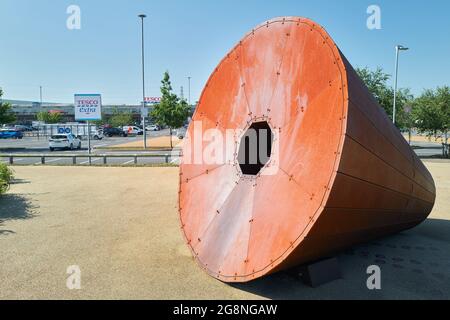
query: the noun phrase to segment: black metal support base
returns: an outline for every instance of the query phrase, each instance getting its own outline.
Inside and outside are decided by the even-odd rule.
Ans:
[[[305,284],[314,288],[318,287],[325,284],[342,278],[339,262],[337,258],[333,257],[314,262],[306,265],[301,266],[294,270],[295,274],[300,277]]]

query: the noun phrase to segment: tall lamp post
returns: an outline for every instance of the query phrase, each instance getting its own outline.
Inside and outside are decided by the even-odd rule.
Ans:
[[[394,92],[393,111],[393,120],[394,126],[396,123],[396,105],[397,93],[398,73],[399,59],[399,55],[400,51],[406,51],[410,49],[401,45],[398,45],[394,48],[396,48],[396,55],[395,74]]]
[[[146,123],[145,100],[145,60],[144,39],[144,20],[147,16],[145,14],[141,14],[138,16],[141,20],[142,36],[142,87],[143,93],[142,108],[141,113],[143,129],[143,135],[144,149],[148,148],[147,147]]]
[[[188,101],[190,107],[191,104],[191,76],[188,76]]]

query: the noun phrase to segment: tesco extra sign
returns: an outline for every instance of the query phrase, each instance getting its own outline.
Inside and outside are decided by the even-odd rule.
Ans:
[[[75,119],[79,121],[90,121],[101,120],[101,108],[102,104],[101,99],[101,94],[75,94]]]

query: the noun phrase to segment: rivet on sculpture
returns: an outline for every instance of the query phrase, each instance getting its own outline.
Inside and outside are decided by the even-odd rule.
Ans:
[[[247,282],[265,275],[322,258],[352,245],[414,227],[426,219],[433,207],[435,199],[435,185],[431,175],[387,116],[328,34],[321,26],[306,18],[286,17],[271,20],[253,29],[225,56],[207,82],[184,143],[180,177],[179,213],[184,236],[198,264],[210,275],[224,282]],[[212,139],[198,138],[198,131],[204,133],[213,130],[228,138],[219,153],[223,153],[224,162],[202,161],[202,153],[211,147]],[[248,145],[252,141],[268,147],[266,159],[249,165],[241,162],[251,156]],[[256,131],[256,139],[246,139],[246,133]]]

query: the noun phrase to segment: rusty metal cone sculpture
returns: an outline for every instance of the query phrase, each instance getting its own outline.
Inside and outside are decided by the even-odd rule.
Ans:
[[[296,17],[286,17],[271,20],[253,29],[222,60],[207,82],[184,144],[180,176],[179,215],[185,238],[198,264],[210,275],[224,282],[245,282],[332,254],[346,247],[414,227],[426,219],[432,209],[435,199],[435,185],[431,175],[357,75],[352,67],[323,28],[312,20]],[[249,170],[238,160],[246,132],[252,128],[267,127],[272,132],[270,159],[256,171]],[[225,145],[222,151],[227,160],[222,163],[202,162],[195,148],[205,151],[211,143],[195,135],[196,127],[200,126],[203,133],[211,129],[230,136],[229,129],[235,130],[232,136],[233,145]]]

